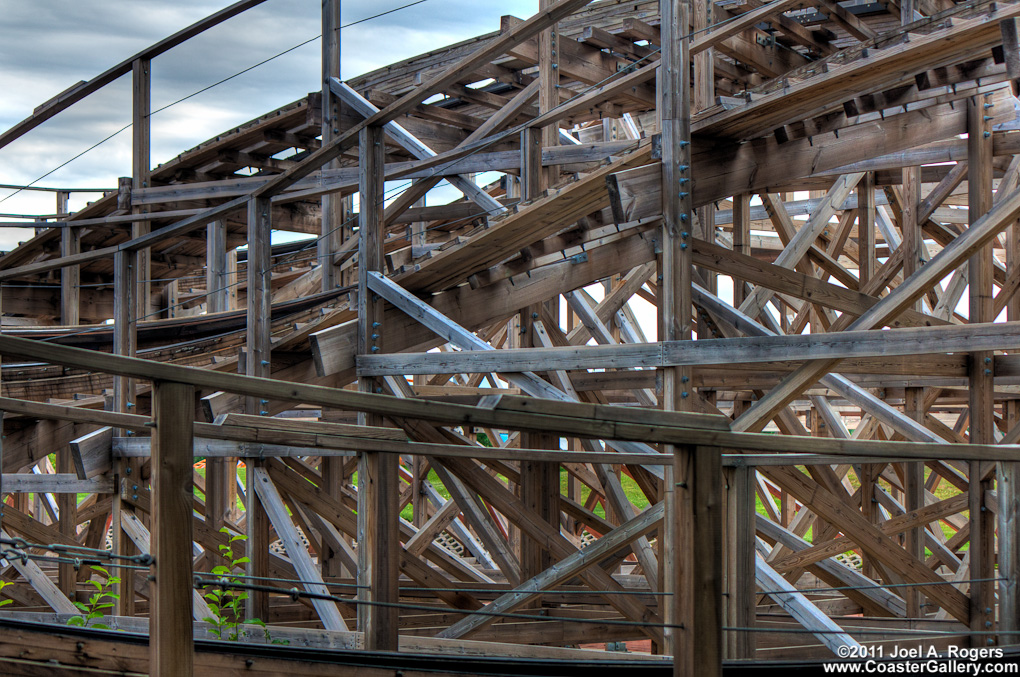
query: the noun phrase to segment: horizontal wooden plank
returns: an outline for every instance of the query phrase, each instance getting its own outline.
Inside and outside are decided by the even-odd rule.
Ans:
[[[11,473],[4,473],[2,477],[2,492],[7,493],[65,493],[69,494],[84,493],[113,493],[114,489],[112,477],[95,477],[85,480],[79,479],[77,475],[68,473],[45,474]]]
[[[215,391],[219,390],[273,400],[314,404],[321,406],[458,425],[466,424],[557,433],[561,435],[613,440],[628,440],[792,453],[818,453],[860,456],[888,455],[902,458],[947,459],[1014,460],[1020,449],[1018,445],[945,445],[911,442],[885,442],[793,437],[751,433],[740,433],[684,427],[690,423],[668,424],[669,418],[657,423],[619,421],[623,408],[600,405],[568,405],[587,409],[587,415],[580,417],[415,400],[218,372],[101,353],[72,347],[0,335],[0,354],[146,379],[182,382]],[[538,410],[545,400],[534,400]]]
[[[833,334],[788,335],[664,342],[644,344],[613,344],[559,348],[523,348],[511,350],[408,353],[385,355],[364,355],[358,357],[358,374],[371,376],[394,375],[636,368],[733,364],[735,354],[741,363],[756,363],[805,360],[821,358],[857,358],[955,353],[977,350],[1020,350],[1020,323],[1010,322],[845,332]]]

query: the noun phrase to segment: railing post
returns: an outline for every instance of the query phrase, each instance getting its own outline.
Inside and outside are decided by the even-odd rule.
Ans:
[[[724,567],[722,552],[722,479],[721,452],[719,448],[681,445],[673,449],[672,481],[666,488],[666,514],[669,551],[666,556],[672,560],[672,594],[669,599],[674,640],[674,677],[722,677],[722,574]]]
[[[194,646],[192,624],[192,501],[193,429],[195,414],[194,387],[186,384],[155,381],[154,386],[154,432],[151,449],[152,479],[152,553],[155,559],[151,569],[150,674],[154,677],[190,677],[193,673]]]

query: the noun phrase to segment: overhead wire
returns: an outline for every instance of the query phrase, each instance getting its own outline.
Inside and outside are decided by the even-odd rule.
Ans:
[[[257,63],[150,112],[149,116],[159,113],[238,77],[321,38],[320,34],[275,54]],[[122,127],[41,176],[11,193],[0,200],[0,204],[32,187],[37,183],[125,131],[133,126],[131,122]],[[429,0],[417,0],[340,26],[341,29],[347,28],[421,4]]]

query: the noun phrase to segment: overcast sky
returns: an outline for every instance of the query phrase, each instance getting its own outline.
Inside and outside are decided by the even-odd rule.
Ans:
[[[225,0],[0,0],[0,128],[5,130],[30,115],[33,109],[81,80],[88,80],[164,37],[230,4]],[[320,34],[321,0],[271,0],[216,27],[154,60],[152,106],[155,110]],[[233,126],[298,99],[319,88],[321,40],[315,41],[152,117],[152,160],[159,164]],[[504,0],[498,4],[472,0],[428,0],[424,3],[342,30],[342,76],[346,78],[498,28],[501,13],[526,17],[537,11],[538,0]],[[0,184],[28,184],[130,122],[130,74],[99,91],[0,151]],[[38,186],[115,188],[117,177],[130,175],[130,129],[40,181]],[[52,213],[54,204],[52,194],[22,193],[0,203],[0,214]],[[343,0],[343,23],[349,23],[406,4],[410,0]],[[13,237],[0,228],[0,249],[10,249],[12,240],[27,239],[26,233]],[[0,200],[13,192],[0,188]]]

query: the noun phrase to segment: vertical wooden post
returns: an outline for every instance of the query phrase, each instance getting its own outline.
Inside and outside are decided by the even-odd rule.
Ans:
[[[547,523],[559,527],[559,464],[547,462],[521,462],[520,495],[523,503],[538,514]],[[558,123],[535,129],[528,129],[522,136],[522,169],[523,199],[536,200],[554,181],[555,167],[544,169],[542,165],[542,148],[559,145]],[[544,113],[559,105],[559,34],[555,25],[539,33],[539,112]],[[521,534],[520,543],[521,580],[533,577],[552,565],[551,554],[541,543],[525,534]],[[528,348],[543,345],[534,333],[533,322],[541,317],[542,304],[536,304],[520,310],[518,346]],[[559,449],[558,438],[551,435],[525,432],[521,436],[521,445],[526,448]],[[544,10],[555,3],[551,0],[540,0],[539,9]],[[558,304],[552,316],[559,317]]]
[[[750,240],[750,193],[744,193],[733,196],[733,224],[732,228],[733,244],[733,251],[749,256],[751,251]],[[747,290],[747,284],[741,280],[734,278],[733,283],[733,290],[734,306],[738,308],[746,296]]]
[[[923,265],[922,254],[923,243],[921,226],[917,219],[920,200],[921,170],[918,166],[902,168],[902,205],[901,218],[904,280],[913,275]],[[924,464],[920,462],[903,463],[904,479],[905,509],[909,511],[918,509],[924,505]],[[905,392],[904,413],[923,424],[923,390],[918,388],[907,388]],[[908,552],[923,561],[924,555],[923,526],[918,526],[907,531],[905,535],[905,545]],[[912,586],[906,588],[904,595],[908,617],[921,617],[922,590]],[[921,310],[922,303],[919,298],[914,304],[914,310]]]
[[[150,156],[151,134],[150,120],[151,106],[151,62],[147,59],[136,59],[133,64],[133,113],[132,120],[133,158],[132,179],[133,189],[137,190],[149,187],[151,162]],[[146,248],[137,252],[134,262],[137,287],[135,300],[137,317],[144,318],[150,311],[151,278],[150,269],[150,250]],[[139,221],[132,224],[132,237],[137,238],[150,232],[150,221]],[[145,213],[149,211],[147,207],[133,208],[133,213]]]
[[[714,48],[709,47],[693,56],[694,67],[693,80],[693,100],[692,113],[697,113],[714,105]],[[693,26],[695,37],[706,34],[708,27],[712,25],[714,0],[691,0]],[[697,208],[698,226],[695,236],[710,243],[715,243],[715,204],[708,204]],[[700,267],[698,272],[706,282],[709,291],[717,293],[718,273]],[[682,26],[685,35],[689,26]]]
[[[1003,634],[999,637],[1002,644],[1020,644],[1020,621],[1020,539],[1018,519],[1020,512],[1020,462],[1000,462],[998,466],[997,478],[998,512],[998,571],[1001,578],[999,582],[999,623]],[[1020,401],[1010,400],[1005,404],[1007,425],[1014,426],[1020,423]]]
[[[358,481],[358,567],[359,599],[366,603],[358,606],[359,627],[364,633],[366,650],[396,651],[398,647],[398,611],[393,605],[399,600],[397,455],[364,451],[359,458]],[[382,351],[383,300],[368,289],[368,272],[383,271],[382,243],[384,188],[383,172],[384,162],[383,129],[377,125],[364,128],[360,135],[360,148],[358,324],[358,354],[370,354]],[[358,378],[359,392],[376,392],[376,378]],[[359,425],[382,425],[380,416],[359,413]]]
[[[754,626],[756,601],[755,590],[755,488],[755,467],[740,466],[724,469],[727,501],[726,505],[727,525],[724,543],[726,554],[726,625],[731,627],[750,628]],[[726,655],[729,659],[750,659],[755,657],[755,637],[752,632],[740,631],[729,631],[724,634]]]
[[[113,353],[119,355],[134,356],[137,348],[137,319],[135,301],[135,268],[133,264],[134,257],[131,252],[122,251],[116,253],[114,259],[114,338]],[[134,379],[123,376],[114,376],[114,409],[118,412],[130,412],[134,407]]]
[[[228,311],[229,290],[227,277],[226,224],[224,220],[216,220],[206,225],[206,311],[210,314]],[[236,506],[236,476],[237,460],[232,458],[210,458],[206,462],[206,518],[210,527],[217,530],[223,526],[230,513]],[[211,553],[214,557],[219,553]]]
[[[322,85],[322,138],[324,145],[333,140],[341,131],[340,100],[333,94],[329,85],[330,78],[341,78],[341,45],[342,5],[341,0],[322,0],[321,26],[323,38],[321,63]],[[344,241],[353,235],[353,229],[345,223],[350,213],[350,198],[334,194],[322,196],[321,208],[322,217],[320,238],[317,244],[317,254],[321,272],[321,290],[330,291],[347,283],[338,267],[334,266],[334,255]],[[329,496],[339,501],[342,495],[342,488],[345,480],[343,470],[344,458],[324,457],[320,463],[322,486]],[[319,561],[321,574],[325,577],[340,576],[343,572],[342,564],[336,556],[329,539],[323,538],[319,545]],[[341,167],[338,160],[332,160],[325,168],[333,169]],[[323,420],[330,417],[330,411],[323,411]]]
[[[332,94],[329,84],[330,78],[340,78],[341,42],[341,0],[323,0],[321,20],[322,34],[322,120],[321,129],[323,145],[329,144],[340,132],[340,101]],[[321,236],[317,243],[317,254],[322,273],[321,278],[322,291],[330,291],[340,286],[339,271],[334,265],[333,256],[342,242],[344,217],[343,198],[339,195],[326,194],[321,199]],[[324,168],[335,169],[340,167],[339,160],[334,160]]]
[[[80,321],[80,266],[75,265],[61,268],[61,323],[66,326],[78,325]],[[72,538],[75,536],[77,497],[74,493],[62,493],[57,495],[58,517],[58,525],[61,535]],[[70,256],[80,252],[80,227],[65,226],[61,231],[61,256]],[[58,568],[58,585],[62,593],[74,600],[77,576],[72,564],[60,564]],[[65,445],[58,450],[55,470],[59,473],[69,473],[74,471],[69,448]],[[57,195],[56,213],[66,220],[69,210],[69,192],[59,191]]]
[[[670,623],[675,625],[674,672],[675,677],[722,677],[722,573],[724,566],[722,555],[722,482],[721,453],[718,448],[679,446],[673,449],[673,480],[666,488],[667,499],[675,504],[672,517],[667,503],[667,517],[670,536],[667,546],[671,549],[668,557],[674,562],[672,574],[673,594],[669,599]]]
[[[905,510],[910,511],[918,510],[925,505],[924,463],[919,461],[904,463],[905,483]],[[905,388],[905,413],[916,421],[923,424],[924,414],[923,406],[924,388]],[[917,526],[906,531],[906,551],[922,562],[925,557],[924,526]],[[924,589],[912,586],[905,588],[906,616],[916,618],[922,617],[924,594]]]
[[[61,268],[61,325],[72,326],[80,323],[80,266],[74,265]],[[81,231],[80,227],[67,226],[61,229],[61,257],[71,256],[80,252],[80,241]],[[68,214],[68,192],[57,192],[58,197],[57,212],[61,214]]]
[[[248,203],[247,314],[246,349],[246,375],[268,377],[271,373],[271,337],[270,333],[271,291],[271,201],[267,198],[251,198]],[[250,560],[247,566],[248,574],[254,576],[268,576],[269,520],[254,487],[254,473],[249,471],[260,462],[250,458],[246,462],[248,470],[246,474],[247,554]],[[253,590],[249,593],[247,612],[249,616],[265,620],[268,616],[268,594]],[[268,401],[260,398],[246,397],[246,412],[253,415],[268,415]]]
[[[233,249],[227,252],[226,257],[225,279],[224,284],[226,288],[226,310],[236,310],[238,306],[238,283],[237,250]]]
[[[1020,635],[1011,633],[1020,633],[1020,525],[1017,518],[1020,513],[1020,462],[1002,462],[997,465],[997,493],[999,502],[998,519],[998,575],[1005,580],[999,581],[999,617],[1001,631],[1000,642],[1004,644],[1020,644]],[[1020,223],[1013,223],[1006,232],[1006,249],[1007,279],[1015,279],[1020,273]],[[1013,399],[1004,404],[1004,417],[1010,429],[1020,423],[1020,401]],[[1007,305],[1007,321],[1020,321],[1020,299],[1014,294]]]
[[[859,260],[858,264],[860,285],[862,286],[874,276],[877,266],[875,254],[875,205],[874,176],[873,172],[866,172],[856,187],[858,202],[858,234]]]
[[[136,351],[136,340],[135,269],[133,263],[135,258],[131,252],[121,251],[114,256],[114,338],[113,353],[119,355],[133,356]],[[133,546],[122,529],[122,512],[126,508],[118,486],[113,498],[112,517],[112,533],[114,550],[119,554],[124,555],[132,553]],[[134,412],[135,384],[134,379],[124,376],[114,376],[114,410],[118,412]],[[116,587],[118,598],[118,615],[129,616],[134,615],[134,588],[132,584],[133,574],[126,573]],[[131,461],[120,459],[116,464],[118,478],[124,478],[129,468],[134,468]]]
[[[862,514],[867,521],[872,524],[879,524],[880,518],[875,493],[875,485],[882,468],[881,464],[862,463],[860,480],[861,488],[861,506]],[[871,555],[862,549],[862,573],[871,578],[875,578],[877,574]]]
[[[971,630],[985,632],[993,627],[986,624],[994,622],[995,582],[987,580],[996,577],[994,543],[995,516],[985,505],[985,493],[993,488],[993,482],[982,477],[982,462],[973,461],[969,463],[970,566]],[[969,220],[973,224],[992,207],[993,158],[991,126],[985,116],[984,95],[968,98],[968,188]],[[971,352],[969,368],[970,443],[994,444],[993,352]],[[991,243],[969,259],[969,322],[990,322],[994,320],[992,247]],[[972,646],[985,646],[995,642],[992,638],[982,635],[973,635]]]
[[[920,225],[917,220],[917,212],[920,201],[920,185],[921,181],[920,166],[902,168],[902,201],[901,224],[903,238],[902,245],[904,253],[903,268],[904,279],[912,275],[922,266],[921,249],[923,245]],[[921,302],[919,298],[914,306],[918,311],[921,307]]]
[[[58,517],[58,527],[61,535],[72,539],[76,537],[77,511],[77,495],[73,493],[61,493],[57,495]],[[58,565],[58,588],[74,602],[77,578],[77,574],[72,563],[63,563]],[[56,466],[57,473],[75,473],[69,445],[64,445],[57,451]]]
[[[666,446],[665,452],[674,454],[674,463],[665,476],[666,514],[664,521],[665,542],[668,552],[664,553],[664,592],[672,594],[667,612],[666,651],[674,656],[674,675],[721,675],[722,640],[721,635],[721,471],[718,450]],[[660,0],[662,43],[658,107],[662,137],[663,224],[660,232],[659,341],[692,339],[692,285],[691,228],[693,224],[691,190],[690,104],[689,3],[685,0]],[[693,411],[694,392],[689,367],[663,368],[660,402],[666,410]]]
[[[227,287],[226,223],[221,219],[208,224],[206,230],[206,309],[209,314],[227,311],[229,291]],[[214,529],[220,529],[236,501],[236,459],[218,458],[208,458],[206,469],[206,517],[210,526]]]
[[[155,561],[151,569],[150,674],[154,677],[189,677],[193,674],[192,587],[192,466],[193,462],[194,386],[158,381],[154,383],[154,413],[155,429],[152,442],[152,551]]]
[[[218,220],[207,224],[206,249],[206,307],[208,313],[218,313],[227,310],[227,300],[228,292],[226,278],[226,225],[224,220]]]

